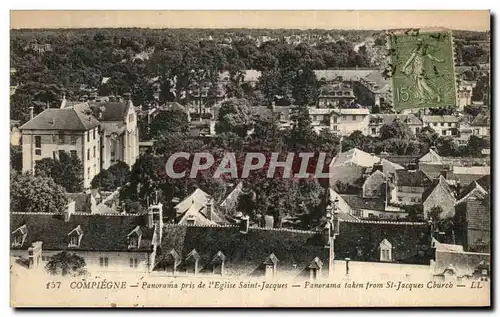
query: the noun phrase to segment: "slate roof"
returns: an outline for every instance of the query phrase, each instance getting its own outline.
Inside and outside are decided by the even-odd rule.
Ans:
[[[459,118],[453,115],[426,115],[422,116],[422,122],[427,123],[427,122],[432,123],[442,123],[440,122],[447,123],[449,122],[454,123],[459,122]]]
[[[370,124],[372,120],[372,119],[379,120],[380,120],[382,125],[385,124],[390,124],[396,119],[398,119],[405,123],[409,125],[422,125],[422,121],[417,117],[413,114],[406,114],[408,115],[402,114],[373,114],[371,115],[370,116]]]
[[[412,171],[408,170],[396,170],[396,182],[397,186],[423,187],[431,184],[432,183],[425,173],[420,170],[416,170]]]
[[[427,223],[391,222],[368,221],[360,220],[362,221],[352,222],[341,221],[339,229],[340,233],[335,240],[335,258],[340,259],[349,258],[354,261],[361,261],[380,262],[380,252],[379,245],[385,239],[391,243],[393,249],[392,252],[393,261],[411,264],[422,264],[429,265],[430,261],[430,246],[431,242],[430,227]]]
[[[364,209],[371,210],[384,211],[385,209],[385,201],[379,198],[364,198],[360,196],[356,195],[347,195],[341,194],[340,196],[351,208],[356,209]]]
[[[201,189],[197,188],[196,190],[175,206],[176,214],[179,220],[179,222],[183,222],[187,219],[191,217],[195,219],[197,224],[210,225],[210,224],[225,223],[224,217],[217,212],[217,206],[212,205],[212,217],[211,221],[208,217],[206,206],[208,201],[211,200],[211,197]]]
[[[142,252],[151,251],[151,246],[153,235],[153,229],[146,228],[147,222],[146,216],[142,215],[126,216],[82,215],[73,214],[68,222],[64,222],[64,215],[50,214],[20,213],[11,213],[10,218],[10,233],[25,224],[28,231],[26,240],[21,249],[27,249],[31,246],[32,242],[38,241],[42,241],[44,250],[68,250],[68,234],[79,225],[83,232],[83,236],[80,243],[78,250],[95,251],[140,251]],[[127,235],[140,225],[143,233],[141,240],[140,249],[129,249]]]
[[[490,126],[490,122],[491,120],[489,115],[486,115],[482,113],[479,113],[470,124],[472,126]]]
[[[93,116],[91,111],[87,111],[85,107],[79,108],[47,109],[42,112],[20,127],[20,130],[61,130],[84,131],[95,128],[101,123]]]
[[[237,226],[217,227],[183,226],[169,225],[164,228],[161,246],[157,250],[157,255],[156,259],[157,269],[161,269],[164,256],[173,249],[184,259],[195,248],[200,256],[199,265],[201,273],[207,270],[211,271],[211,261],[220,250],[225,256],[225,266],[226,275],[261,275],[262,264],[273,253],[278,260],[278,270],[296,274],[300,274],[316,256],[325,263],[323,270],[327,269],[329,252],[325,245],[324,234],[315,232],[280,229],[249,228],[248,233],[241,233]]]
[[[92,109],[98,112],[102,112],[102,116],[101,121],[124,121],[125,117],[128,112],[131,103],[125,102],[105,102],[101,103],[89,103]]]
[[[442,165],[443,163],[441,156],[432,149],[430,149],[428,153],[421,157],[419,160],[420,163],[431,164],[437,164]]]
[[[484,187],[479,183],[483,183],[483,181],[479,182],[480,181],[473,181],[468,185],[464,188],[463,188],[458,196],[458,199],[457,203],[460,203],[462,199],[471,195],[474,195],[476,192],[481,195],[485,195],[489,193],[490,188],[486,188]],[[489,174],[488,177],[489,179]]]

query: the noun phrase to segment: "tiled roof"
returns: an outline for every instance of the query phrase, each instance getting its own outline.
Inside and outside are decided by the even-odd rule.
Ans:
[[[164,228],[161,246],[159,248],[156,262],[161,264],[163,257],[173,249],[184,259],[194,248],[200,254],[199,266],[202,273],[207,270],[211,271],[211,261],[219,251],[225,255],[225,270],[227,275],[249,275],[262,274],[259,270],[266,259],[273,253],[278,260],[278,270],[299,274],[306,268],[315,257],[319,257],[326,265],[325,270],[328,264],[328,250],[325,245],[324,235],[314,232],[279,229],[249,228],[248,233],[241,233],[237,226],[215,227],[183,226],[170,225]]]
[[[379,198],[364,198],[360,196],[356,195],[340,195],[341,198],[353,209],[364,209],[371,210],[384,211],[385,209],[385,201]]]
[[[428,153],[421,157],[419,160],[420,163],[433,164],[443,164],[443,162],[441,156],[433,150],[431,148]]]
[[[446,193],[454,197],[454,192],[453,192],[445,178],[441,175],[437,184],[436,185],[425,190],[422,195],[422,201],[425,201],[430,195],[430,194],[436,190],[441,189]]]
[[[402,186],[423,187],[429,185],[432,183],[425,173],[420,170],[396,170],[396,180],[397,186]]]
[[[83,236],[80,243],[78,250],[101,251],[129,251],[127,235],[139,225],[143,233],[139,249],[131,249],[131,251],[150,251],[153,234],[153,229],[146,228],[147,222],[146,217],[142,215],[130,216],[78,215],[72,215],[69,222],[65,222],[63,215],[52,214],[18,213],[11,213],[10,218],[11,232],[23,225],[27,225],[28,235],[21,249],[27,249],[34,241],[42,241],[44,250],[64,250],[68,249],[68,234],[79,225],[83,232]]]
[[[428,178],[432,180],[438,178],[441,173],[444,169],[450,167],[447,165],[441,165],[433,164],[421,163],[420,165],[419,163],[419,168]],[[447,172],[451,173],[450,171]]]
[[[466,205],[468,229],[473,229],[486,231],[490,231],[491,228],[490,223],[491,216],[490,215],[491,210],[490,205],[490,198],[488,194],[482,199],[469,199],[462,203]]]
[[[430,226],[425,223],[409,223],[387,222],[368,221],[348,222],[341,221],[339,231],[340,232],[335,241],[335,258],[340,259],[349,258],[354,261],[363,261],[380,262],[380,252],[379,245],[385,238],[392,246],[392,256],[394,261],[400,261],[404,263],[421,264],[429,265],[429,251],[431,239],[430,234]],[[425,252],[419,255],[419,251]]]
[[[419,156],[409,156],[411,155],[406,156],[394,155],[386,154],[388,155],[382,154],[379,155],[383,161],[385,159],[398,165],[403,166],[411,164],[418,162]]]
[[[340,153],[337,155],[333,164],[334,167],[341,166],[345,166],[356,165],[364,167],[372,167],[376,163],[380,162],[380,158],[374,155],[372,155],[356,148],[355,148],[348,151]]]
[[[99,121],[93,116],[91,111],[88,111],[83,108],[46,109],[42,112],[20,127],[21,130],[62,130],[85,131],[99,126]]]
[[[194,218],[197,224],[207,225],[221,223],[226,223],[225,219],[217,212],[217,206],[212,205],[212,219],[209,219],[209,215],[207,213],[207,202],[212,198],[201,189],[197,188],[194,192],[174,207],[178,218],[180,223],[184,223],[189,218]],[[213,199],[212,202],[213,205]]]

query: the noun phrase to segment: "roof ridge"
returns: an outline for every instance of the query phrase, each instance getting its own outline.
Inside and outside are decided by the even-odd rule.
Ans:
[[[424,225],[428,225],[428,223],[426,222],[408,222],[388,221],[382,221],[368,220],[364,220],[360,219],[355,221],[353,220],[347,220],[339,219],[340,222],[357,223],[384,224],[406,225],[417,225],[419,226]]]

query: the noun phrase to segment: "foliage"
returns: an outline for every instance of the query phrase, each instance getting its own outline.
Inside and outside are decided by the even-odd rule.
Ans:
[[[243,99],[237,99],[233,98],[222,103],[221,107],[219,111],[218,120],[216,124],[215,129],[218,134],[223,133],[232,132],[236,134],[240,137],[245,137],[249,131],[253,126],[252,110],[247,100]]]
[[[150,135],[153,139],[157,138],[161,135],[165,135],[173,133],[189,133],[189,123],[187,114],[179,110],[170,110],[166,111],[162,111],[154,117],[149,127]]]
[[[361,190],[361,187],[357,186],[354,184],[345,183],[340,181],[337,181],[334,188],[335,192],[339,194],[359,194]]]
[[[74,193],[79,192],[83,190],[83,165],[78,157],[69,155],[65,152],[59,152],[59,157],[55,159],[44,158],[36,163],[35,168],[35,176],[50,177],[58,184],[64,187],[67,192]]]
[[[11,175],[10,195],[11,209],[13,211],[28,212],[63,212],[67,204],[67,200],[64,188],[56,183],[51,178],[37,177],[27,174],[16,173]]]
[[[64,251],[51,256],[45,267],[48,273],[52,275],[73,276],[81,276],[87,274],[86,268],[86,264],[84,259],[76,254]]]
[[[21,147],[10,145],[10,167],[15,170],[19,172],[22,170],[22,151]]]

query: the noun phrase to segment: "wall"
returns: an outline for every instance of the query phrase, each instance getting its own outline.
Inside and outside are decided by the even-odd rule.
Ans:
[[[143,252],[114,252],[74,251],[72,250],[68,252],[74,253],[84,258],[88,271],[93,272],[100,272],[105,271],[110,272],[114,271],[149,272],[150,258],[150,254]],[[42,247],[42,265],[45,266],[50,257],[62,251],[43,250],[43,244]],[[28,250],[11,250],[11,256],[18,257],[28,258]],[[107,268],[100,266],[100,257],[106,257],[109,259]],[[137,268],[130,268],[130,258],[136,258],[138,262]]]
[[[63,131],[64,139],[63,143],[59,144],[59,131],[43,130],[27,130],[23,131],[22,138],[23,166],[23,172],[32,171],[35,167],[36,161],[46,158],[54,158],[54,150],[56,153],[56,157],[58,157],[58,151],[62,150],[71,154],[71,151],[75,151],[82,163],[84,168],[84,187],[89,189],[92,178],[99,173],[100,169],[99,162],[100,158],[99,151],[99,142],[98,127],[95,127],[96,139],[93,139],[93,130],[85,131]],[[35,136],[41,136],[41,155],[35,155]],[[87,159],[87,149],[90,149],[90,160]],[[71,139],[72,136],[76,137],[76,141],[73,145]],[[96,147],[96,157],[93,156],[93,147]],[[87,143],[87,136],[90,132],[90,141]],[[88,169],[90,166],[90,175]]]

